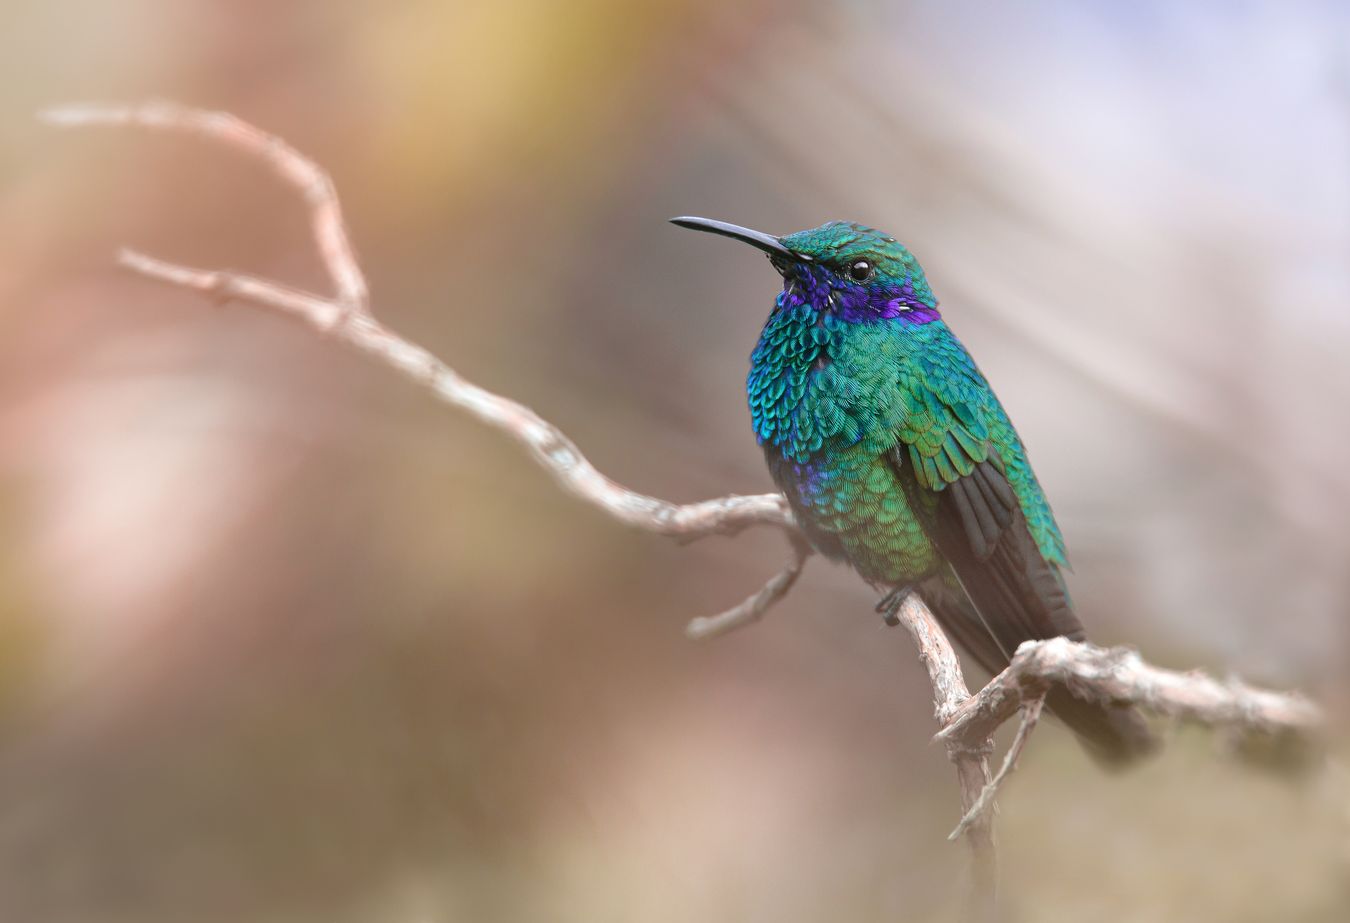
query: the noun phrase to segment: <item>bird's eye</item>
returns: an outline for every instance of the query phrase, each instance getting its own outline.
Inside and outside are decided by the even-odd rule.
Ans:
[[[867,281],[872,275],[873,271],[873,265],[867,260],[855,260],[849,267],[848,272],[850,276],[854,281],[861,282]]]

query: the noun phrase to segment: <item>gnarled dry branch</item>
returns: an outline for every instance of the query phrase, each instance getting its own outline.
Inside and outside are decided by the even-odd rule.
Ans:
[[[993,746],[989,734],[982,740],[964,738],[947,741],[947,753],[957,772],[963,817],[972,817],[965,830],[972,854],[972,902],[970,916],[977,921],[997,919],[998,867],[991,812],[976,809],[983,795],[993,784],[989,774],[988,758]],[[959,659],[947,636],[932,613],[916,594],[910,592],[896,614],[911,635],[930,680],[934,698],[935,716],[940,726],[945,727],[970,697]]]
[[[1082,698],[1113,704],[1133,703],[1157,714],[1164,714],[1200,724],[1238,726],[1255,731],[1289,731],[1311,735],[1322,723],[1321,710],[1298,694],[1258,690],[1234,679],[1221,683],[1197,671],[1182,673],[1153,667],[1128,648],[1105,649],[1064,638],[1022,643],[1008,667],[980,691],[960,705],[936,737],[946,742],[983,740],[1028,701],[1044,695],[1052,684],[1063,684]]]
[[[777,526],[795,538],[798,534],[790,511],[782,495],[728,496],[697,503],[675,504],[633,491],[603,476],[566,435],[526,406],[472,384],[426,350],[402,338],[379,323],[369,312],[366,284],[350,244],[333,183],[327,174],[285,142],[227,113],[196,110],[158,101],[134,106],[88,104],[58,107],[40,115],[47,123],[59,126],[134,126],[199,135],[258,158],[299,189],[309,207],[312,233],[338,294],[332,299],[246,274],[174,265],[127,248],[119,253],[118,264],[141,275],[219,300],[237,300],[280,312],[334,338],[403,374],[444,402],[469,413],[524,445],[561,487],[628,525],[688,541],[712,534],[733,535],[753,525]],[[759,612],[782,596],[787,587],[775,593],[760,592],[732,612],[763,596]]]
[[[692,620],[686,633],[693,638],[709,638],[756,621],[790,591],[811,552],[782,495],[731,496],[678,505],[631,490],[602,475],[567,436],[528,407],[471,383],[426,350],[380,325],[369,310],[367,287],[347,235],[333,182],[323,170],[281,140],[227,113],[209,112],[158,102],[140,105],[76,105],[49,110],[41,117],[58,126],[136,126],[197,135],[258,158],[299,190],[309,207],[312,234],[337,295],[327,297],[250,275],[182,266],[124,249],[118,264],[139,275],[223,301],[241,301],[286,315],[398,372],[446,404],[469,413],[524,446],[560,487],[624,524],[686,541],[713,534],[734,535],[754,525],[782,529],[792,546],[792,561],[752,596],[723,614]],[[1319,710],[1300,696],[1258,690],[1234,681],[1221,683],[1199,673],[1178,673],[1149,666],[1132,651],[1103,649],[1061,638],[1021,645],[1010,666],[972,697],[966,685],[959,659],[937,621],[917,595],[911,594],[897,614],[912,636],[931,683],[940,739],[958,771],[963,815],[953,837],[964,833],[972,848],[975,889],[974,914],[982,919],[996,918],[996,865],[991,812],[997,789],[1008,778],[1038,719],[1045,694],[1052,683],[1062,683],[1080,696],[1108,702],[1131,702],[1151,711],[1203,723],[1310,735],[1322,724]],[[1020,710],[1024,713],[1018,734],[996,778],[990,779],[988,764],[992,732]]]

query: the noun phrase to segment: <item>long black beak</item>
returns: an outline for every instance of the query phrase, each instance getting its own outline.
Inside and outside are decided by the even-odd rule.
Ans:
[[[747,243],[773,256],[800,262],[810,262],[812,258],[794,252],[783,245],[779,238],[772,235],[724,222],[700,217],[685,217],[670,218],[671,223],[681,227],[712,233],[731,238]]]

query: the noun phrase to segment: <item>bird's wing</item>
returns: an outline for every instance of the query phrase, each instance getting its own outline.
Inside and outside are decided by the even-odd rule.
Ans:
[[[888,458],[926,532],[947,561],[1006,659],[1022,641],[1064,635],[1081,640],[1084,630],[1071,607],[1059,569],[1064,557],[1062,540],[1005,413],[962,347],[956,341],[902,371],[901,388],[907,411]],[[971,651],[984,661],[988,652]]]
[[[1062,535],[1042,490],[1033,473],[1016,430],[974,362],[959,341],[949,335],[927,343],[923,355],[906,364],[900,374],[900,393],[907,413],[895,436],[914,466],[913,475],[925,490],[941,492],[949,484],[970,476],[980,462],[989,461],[1010,490],[1042,555],[1056,566],[1067,568],[1068,562]]]
[[[986,669],[1001,668],[1023,641],[1062,636],[1081,641],[1086,634],[1070,603],[1059,568],[1065,559],[1062,538],[1005,412],[960,344],[952,339],[902,373],[901,386],[908,413],[887,456],[929,538],[938,547],[970,605],[939,583],[932,611]],[[1091,752],[1106,765],[1122,765],[1151,751],[1156,743],[1142,715],[1132,708],[1109,706],[1076,698],[1068,688],[1051,690],[1046,702],[1084,741]]]

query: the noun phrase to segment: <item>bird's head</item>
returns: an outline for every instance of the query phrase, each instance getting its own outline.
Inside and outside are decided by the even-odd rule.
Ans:
[[[848,322],[865,323],[889,319],[901,319],[923,324],[938,317],[937,302],[915,257],[894,238],[876,230],[854,223],[835,221],[779,237],[710,219],[693,217],[671,218],[676,225],[738,239],[763,251],[784,280],[784,295],[780,303],[810,303],[817,311],[833,313]]]

